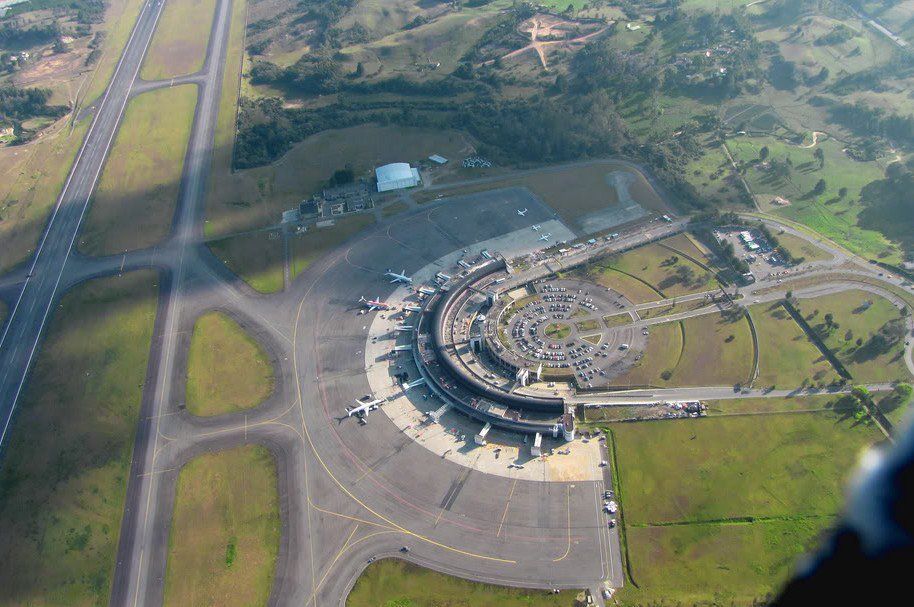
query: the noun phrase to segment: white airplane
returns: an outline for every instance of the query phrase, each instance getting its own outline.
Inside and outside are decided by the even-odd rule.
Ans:
[[[541,226],[539,225],[535,225],[531,226],[533,231],[539,231]]]
[[[399,283],[412,284],[412,278],[406,275],[405,274],[405,269],[398,273],[388,270],[385,274],[385,276],[391,278],[391,283]]]
[[[369,312],[377,310],[390,310],[391,306],[377,298],[374,300],[367,299],[364,297],[360,297],[359,302],[365,306]]]
[[[540,236],[539,240],[544,241],[548,241],[551,237],[551,233],[547,233]]]
[[[379,408],[381,404],[385,402],[384,399],[376,399],[364,402],[360,400],[355,401],[357,406],[353,407],[347,407],[347,418],[355,415],[360,418],[367,416],[370,412]]]
[[[523,209],[518,209],[517,212],[518,215],[524,217],[528,211],[527,207]]]

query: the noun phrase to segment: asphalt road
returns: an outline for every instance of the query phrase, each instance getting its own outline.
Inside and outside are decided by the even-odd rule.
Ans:
[[[129,95],[167,84],[134,82],[161,7],[146,5],[104,100],[96,107],[96,117],[2,337],[0,407],[5,431],[50,311],[61,291],[90,278],[151,266],[162,270],[161,293],[113,581],[111,605],[161,605],[169,534],[178,471],[193,455],[250,443],[265,445],[276,456],[283,530],[271,605],[340,605],[369,559],[392,555],[466,578],[531,587],[593,587],[605,579],[618,586],[623,579],[618,539],[599,510],[603,482],[535,482],[484,474],[451,462],[408,439],[385,415],[373,415],[368,426],[337,421],[348,403],[369,391],[363,353],[369,322],[352,307],[361,294],[387,296],[394,288],[381,276],[387,267],[404,268],[410,273],[450,253],[554,217],[554,211],[515,189],[491,192],[472,204],[449,204],[447,198],[382,222],[317,261],[280,295],[260,296],[229,273],[202,245],[202,204],[211,158],[232,0],[219,0],[204,69],[188,79],[200,88],[172,236],[154,249],[106,258],[86,258],[72,252],[72,243]],[[264,346],[274,365],[277,383],[273,396],[254,410],[212,418],[192,418],[183,408],[186,360],[192,326],[199,314],[216,307],[232,316]],[[719,388],[695,388],[692,398],[716,395]],[[660,228],[643,229],[630,237],[647,239]],[[526,217],[516,216],[519,201],[531,210]],[[875,276],[864,264],[855,271]]]

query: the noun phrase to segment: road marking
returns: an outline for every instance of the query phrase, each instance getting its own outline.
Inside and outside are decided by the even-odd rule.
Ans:
[[[518,480],[519,479],[515,478],[510,490],[499,526],[496,534],[496,538],[498,538],[502,529],[502,527],[506,519],[511,500],[517,484]]]
[[[296,386],[298,394],[298,404],[302,427],[310,448],[323,469],[339,488],[354,501],[371,513],[405,534],[440,548],[473,558],[489,561],[511,564],[518,563],[513,560],[479,554],[457,548],[432,539],[412,531],[396,523],[373,509],[357,497],[335,476],[321,456],[313,442],[308,425],[305,419],[302,401],[303,396],[298,362],[298,349],[293,347],[293,367]],[[317,278],[308,288],[299,303],[293,328],[293,343],[299,343],[297,338],[298,330],[305,301],[320,277]],[[323,390],[323,384],[318,384],[321,397],[326,403],[326,397]]]
[[[567,520],[567,544],[565,553],[560,557],[552,561],[557,562],[564,560],[570,553],[571,547],[571,520],[570,497],[570,485],[566,485]]]

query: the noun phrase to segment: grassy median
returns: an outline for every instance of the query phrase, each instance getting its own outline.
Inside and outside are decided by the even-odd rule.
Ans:
[[[131,459],[156,310],[157,275],[150,270],[88,282],[65,295],[58,306],[11,427],[0,470],[0,534],[6,539],[0,548],[0,605],[85,606],[108,604]]]
[[[274,381],[272,365],[267,355],[257,342],[231,318],[220,312],[212,312],[203,315],[195,322],[188,358],[186,397],[187,410],[194,415],[209,416],[234,412],[255,407],[266,399],[272,391]]]
[[[163,9],[140,73],[141,78],[145,80],[160,80],[194,73],[202,69],[206,58],[206,51],[212,27],[216,0],[183,0],[179,2],[168,2]]]
[[[112,254],[149,247],[160,242],[169,234],[177,201],[181,176],[197,98],[196,88],[190,85],[156,90],[140,95],[130,101],[104,169],[79,239],[79,250],[92,255]]]
[[[279,544],[280,522],[275,460],[268,450],[259,446],[246,446],[235,449],[199,456],[185,465],[179,476],[168,550],[164,605],[168,606],[217,605],[221,607],[266,605],[272,586]]]

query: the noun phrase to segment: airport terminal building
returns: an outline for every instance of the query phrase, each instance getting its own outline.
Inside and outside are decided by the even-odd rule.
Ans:
[[[377,188],[377,192],[382,192],[413,187],[422,182],[417,168],[410,167],[409,163],[392,163],[376,168]]]

